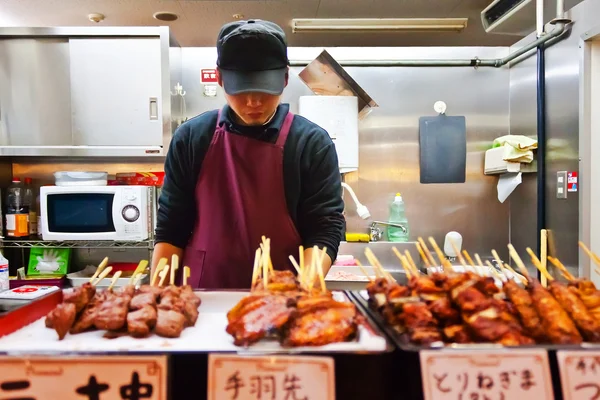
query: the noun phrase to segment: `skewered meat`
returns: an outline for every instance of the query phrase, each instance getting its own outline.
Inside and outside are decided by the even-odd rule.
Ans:
[[[46,319],[51,321],[46,323],[46,326],[51,325],[57,333],[60,341],[64,338],[69,330],[73,324],[75,320],[76,314],[76,303],[61,303],[53,310],[47,315]]]
[[[427,306],[433,315],[443,326],[454,325],[460,323],[460,314],[457,310],[453,308],[450,300],[447,296],[433,301]]]
[[[268,281],[267,290],[272,293],[279,292],[297,291],[299,288],[299,283],[295,275],[292,271],[286,270],[282,271],[276,270],[269,274]],[[265,289],[263,283],[262,277],[259,277],[256,282],[254,289],[255,290],[261,291]]]
[[[127,330],[130,335],[136,337],[145,337],[149,335],[152,328],[157,324],[157,313],[156,308],[151,305],[144,305],[144,306],[127,314]]]
[[[595,319],[585,306],[581,299],[574,293],[561,283],[554,281],[550,282],[550,290],[552,294],[558,302],[569,315],[579,330],[585,340],[592,342],[600,342],[600,324]]]
[[[98,309],[103,301],[106,299],[109,292],[101,292],[96,294],[92,299],[86,306],[71,328],[70,333],[72,334],[76,334],[84,332],[94,327],[94,323]]]
[[[473,339],[466,326],[461,324],[451,325],[443,329],[443,333],[446,338],[448,342],[461,344],[472,343]]]
[[[130,310],[138,310],[146,306],[150,306],[154,308],[156,307],[156,298],[154,294],[150,292],[142,293],[135,294],[132,298],[129,306]]]
[[[131,297],[126,294],[116,293],[111,293],[107,297],[98,308],[94,321],[94,325],[97,329],[106,330],[120,330],[125,326],[127,319],[127,315],[129,308]]]
[[[530,279],[528,289],[531,295],[536,310],[542,321],[542,325],[547,336],[553,344],[578,344],[582,342],[582,338],[573,322],[567,313],[547,290],[543,288],[539,281]]]
[[[134,285],[127,285],[121,287],[119,293],[127,296],[132,297],[135,295],[136,291],[136,289]]]
[[[515,307],[519,316],[521,322],[527,334],[538,342],[543,343],[547,341],[547,339],[539,316],[533,304],[532,298],[528,292],[512,280],[507,280],[503,286],[504,290],[509,299]]]
[[[234,337],[234,343],[239,346],[247,346],[261,339],[270,333],[279,331],[288,321],[293,310],[293,308],[288,307],[288,297],[280,295],[261,295],[255,296],[251,295],[241,301],[242,305],[231,310],[228,314],[229,323],[226,329],[227,332]]]
[[[63,294],[63,303],[73,303],[76,307],[76,311],[77,313],[81,311],[93,297],[96,291],[96,288],[88,282],[79,287],[75,288],[70,291],[65,291]]]
[[[172,310],[158,309],[157,316],[156,325],[154,329],[155,333],[160,336],[170,338],[175,338],[180,336],[185,326],[185,319],[184,315],[176,311]]]
[[[600,290],[597,290],[593,282],[586,280],[580,280],[582,279],[569,283],[569,290],[577,294],[591,314],[596,320],[600,322]]]
[[[137,292],[140,293],[152,293],[155,297],[157,300],[163,291],[162,287],[146,285],[143,285],[138,288]]]
[[[411,302],[404,304],[403,311],[401,318],[412,342],[416,344],[429,345],[433,343],[442,341],[442,336],[437,327],[437,322],[425,303],[421,302]]]
[[[321,297],[317,298],[309,298],[298,301],[296,310],[293,312],[283,341],[285,346],[319,346],[337,342],[346,341],[350,339],[356,335],[357,327],[356,321],[357,315],[356,307],[351,303],[346,303],[338,302],[328,297]]]

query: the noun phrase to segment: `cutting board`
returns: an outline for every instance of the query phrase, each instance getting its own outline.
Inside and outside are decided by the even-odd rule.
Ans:
[[[464,116],[448,116],[444,114],[436,116],[428,116],[420,117],[419,122],[420,168],[420,182],[425,184],[438,183],[464,183],[466,179],[466,120]]]

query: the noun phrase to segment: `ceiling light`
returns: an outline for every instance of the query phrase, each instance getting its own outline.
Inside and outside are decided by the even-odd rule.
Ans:
[[[104,20],[105,18],[106,17],[102,14],[98,13],[90,13],[92,14],[88,14],[88,19],[92,22],[98,23]]]
[[[413,18],[401,19],[397,18],[381,19],[292,19],[292,30],[294,33],[311,32],[369,32],[373,31],[378,32],[384,31],[391,32],[403,32],[410,31],[414,32],[427,31],[452,31],[459,32],[465,29],[467,25],[468,18]]]
[[[165,21],[170,22],[174,21],[178,19],[178,15],[170,12],[157,12],[153,14],[154,18],[161,21]]]

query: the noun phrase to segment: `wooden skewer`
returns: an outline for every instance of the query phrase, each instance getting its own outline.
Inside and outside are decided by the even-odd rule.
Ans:
[[[491,271],[493,275],[501,281],[505,281],[505,279],[503,279],[503,275],[501,276],[496,270],[492,264],[489,260],[486,260],[486,264]]]
[[[424,263],[426,268],[433,267],[430,263],[424,252],[420,243],[418,242],[417,241],[416,246],[418,251]]]
[[[321,291],[324,295],[326,292],[326,287],[322,265],[324,261],[325,257],[327,253],[326,252],[327,248],[323,247],[321,251],[321,256],[317,265],[317,269],[319,276],[321,287]]]
[[[255,252],[255,256],[253,265],[253,269],[251,285],[251,291],[253,290],[256,284],[259,274],[259,268],[261,256],[261,250],[262,249],[258,248]]]
[[[135,276],[142,273],[147,267],[148,265],[148,260],[141,260],[138,265],[131,277],[129,281],[130,286],[132,284],[133,284]]]
[[[517,273],[511,266],[505,263],[500,264],[502,265],[504,269],[510,271],[513,277],[518,279],[525,285],[527,285],[528,282],[526,278],[518,274]]]
[[[95,282],[92,282],[92,285],[96,286],[97,285],[112,271],[113,267],[111,266],[109,266],[102,271]]]
[[[414,276],[416,277],[411,271],[410,265],[405,255],[400,255],[401,264],[407,275],[408,279],[410,279]]]
[[[428,239],[433,248],[437,255],[440,261],[440,264],[442,267],[444,269],[448,267],[451,269],[452,268],[448,261],[445,257],[444,254],[437,244],[434,238],[430,236]]]
[[[267,245],[265,243],[264,248],[262,254],[262,264],[263,284],[263,289],[266,290],[268,289],[268,254],[269,250]]]
[[[141,273],[137,275],[133,283],[134,288],[135,286],[136,288],[138,284],[139,284],[142,279],[144,274]]]
[[[367,272],[364,268],[360,261],[357,259],[355,259],[355,262],[360,269],[361,271],[367,278],[370,282],[374,282],[373,281]]]
[[[548,281],[553,281],[554,279],[549,273],[543,266],[538,258],[534,252],[528,247],[527,246],[526,250],[528,254],[529,254],[534,265],[542,274],[544,276],[545,276]]]
[[[566,268],[558,259],[550,256],[546,257],[554,266],[560,270],[567,280],[572,281],[576,279]]]
[[[380,270],[381,274],[390,282],[395,282],[395,280],[388,271],[385,270],[371,249],[367,248],[365,251],[365,253],[369,259],[369,260],[376,268]]]
[[[303,276],[304,274],[305,267],[304,258],[304,248],[303,246],[299,246],[299,266],[302,273]]]
[[[297,262],[293,256],[291,255],[290,254],[289,259],[293,266],[296,271],[297,271],[299,277],[300,275],[300,268]]]
[[[508,244],[509,253],[511,257],[515,262],[517,266],[525,277],[528,278],[529,276],[528,272],[523,262],[518,254],[512,244]]]
[[[435,267],[436,265],[435,259],[434,259],[425,242],[423,239],[424,238],[419,237],[418,240],[419,243],[426,255],[429,260],[431,267]]]
[[[175,283],[175,274],[179,267],[179,257],[177,254],[173,254],[172,256],[170,270],[170,277],[169,281],[170,285],[174,285]]]
[[[104,269],[107,265],[109,260],[108,257],[105,257],[98,266],[96,271],[92,276],[89,281],[90,283],[94,283],[93,282]]]
[[[406,249],[404,254],[406,257],[408,261],[413,273],[415,276],[419,276],[419,271],[413,259],[409,250],[407,249]]]
[[[502,268],[503,264],[502,260],[500,259],[499,255],[495,249],[492,249],[491,252],[494,258],[498,264],[499,267]]]
[[[156,267],[150,283],[151,286],[154,286],[160,273],[164,268],[169,260],[166,258],[161,258],[158,263]]]
[[[547,265],[547,240],[548,238],[546,229],[541,229],[540,234],[540,263],[545,271],[548,272]],[[545,287],[547,287],[547,280],[546,275],[542,273],[541,284]]]
[[[158,286],[161,287],[162,287],[169,273],[170,266],[169,265],[165,265],[165,266],[161,272],[160,273],[160,280]]]
[[[111,280],[111,282],[108,288],[108,290],[112,290],[112,289],[117,282],[120,277],[122,273],[122,271],[117,271],[113,276]]]
[[[467,251],[468,250],[463,250],[463,253],[466,260],[467,260],[471,267],[475,268],[475,264],[473,260]]]
[[[184,266],[183,275],[183,286],[187,286],[187,281],[191,274],[191,271],[189,266]]]
[[[482,272],[479,274],[483,273],[483,271],[484,266],[482,261],[478,253],[475,253],[475,258],[477,262],[477,264],[482,270]]]
[[[600,267],[600,258],[595,254],[581,241],[579,241],[579,245],[589,258],[599,267]]]
[[[467,265],[465,260],[455,243],[454,240],[450,239],[449,240],[451,245],[458,259],[461,264],[465,269],[465,272],[467,269]]]

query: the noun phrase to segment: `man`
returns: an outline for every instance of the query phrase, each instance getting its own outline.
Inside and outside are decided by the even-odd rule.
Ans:
[[[313,246],[327,249],[322,271],[326,274],[335,259],[344,228],[343,207],[337,156],[334,145],[326,131],[302,117],[291,114],[288,105],[280,103],[281,94],[288,81],[288,65],[286,37],[282,29],[274,23],[258,20],[232,22],[223,26],[218,37],[218,80],[225,92],[227,104],[222,110],[206,112],[182,124],[174,135],[165,164],[165,183],[160,197],[153,264],[153,269],[161,258],[178,254],[192,271],[188,283],[196,288],[250,288],[254,255],[263,235],[271,239],[271,256],[275,269],[291,269],[288,257],[293,254],[297,260],[299,246],[303,244],[306,264],[312,259]]]

